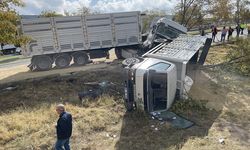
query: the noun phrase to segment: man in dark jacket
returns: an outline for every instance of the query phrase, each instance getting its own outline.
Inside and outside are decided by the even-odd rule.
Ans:
[[[59,104],[58,106],[57,104],[56,110],[59,115],[59,118],[57,122],[56,128],[57,136],[57,140],[55,145],[55,149],[58,150],[63,150],[63,146],[65,150],[70,150],[70,147],[69,140],[71,136],[72,132],[72,118],[71,114],[65,111],[65,108],[63,104]]]

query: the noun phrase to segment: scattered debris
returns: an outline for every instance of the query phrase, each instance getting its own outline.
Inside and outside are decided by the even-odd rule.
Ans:
[[[160,129],[156,128],[155,127],[155,131],[158,131]]]
[[[220,144],[224,145],[225,143],[225,142],[224,138],[220,138],[219,140]]]
[[[106,137],[116,138],[118,136],[114,134],[114,135],[108,133],[107,132]]]
[[[3,90],[14,90],[18,88],[16,87],[8,87]]]
[[[160,121],[164,120],[162,118],[158,118],[159,122]]]
[[[156,112],[152,112],[152,115],[155,116],[158,114]]]
[[[180,128],[185,129],[190,127],[194,125],[194,123],[184,118],[179,116],[172,112],[168,111],[163,111],[161,112],[151,112],[151,117],[152,119],[156,119],[162,122],[163,122],[162,124],[164,124],[164,122],[165,121],[169,122],[171,125],[177,128]]]
[[[17,86],[10,86],[1,90],[0,91],[12,91],[17,89]]]
[[[80,101],[82,101],[84,97],[85,98],[91,98],[95,99],[96,98],[102,94],[102,91],[99,89],[96,90],[92,91],[94,90],[90,90],[81,92],[78,92],[78,97]]]
[[[166,122],[160,122],[160,125],[162,125]]]

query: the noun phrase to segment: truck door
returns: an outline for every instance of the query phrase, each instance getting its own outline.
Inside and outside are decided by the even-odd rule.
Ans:
[[[153,70],[152,68],[148,70],[147,86],[148,90],[147,100],[148,110],[149,112],[162,110],[166,110],[167,108],[167,73],[163,72],[158,72],[155,70]]]

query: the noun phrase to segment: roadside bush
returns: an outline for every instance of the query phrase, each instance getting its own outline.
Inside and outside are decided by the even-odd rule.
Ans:
[[[232,46],[229,51],[226,57],[226,58],[230,65],[229,66],[230,69],[233,69],[242,74],[245,75],[249,76],[250,74],[250,37],[249,37],[245,39],[240,38],[236,39],[235,45],[237,46]]]

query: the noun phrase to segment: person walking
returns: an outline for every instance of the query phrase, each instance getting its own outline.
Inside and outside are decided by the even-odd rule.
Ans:
[[[231,25],[228,30],[228,42],[229,40],[232,35],[234,31],[235,30],[231,28]]]
[[[65,111],[65,106],[62,104],[60,104],[56,106],[56,112],[58,113],[59,117],[56,127],[57,139],[55,146],[55,150],[66,150],[70,150],[70,141],[69,141],[72,134],[72,118],[71,114]],[[64,146],[64,149],[63,148]]]
[[[224,26],[221,32],[222,32],[221,35],[221,42],[225,42],[225,38],[227,33],[227,30],[225,26]]]
[[[218,31],[217,30],[216,26],[213,26],[212,29],[212,38],[213,42],[215,42],[215,38],[217,34]]]

